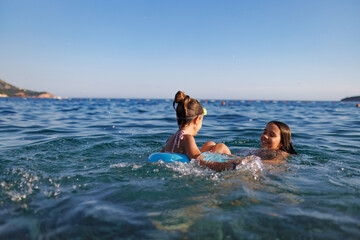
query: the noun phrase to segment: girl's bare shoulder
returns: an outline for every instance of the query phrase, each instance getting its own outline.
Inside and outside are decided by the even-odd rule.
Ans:
[[[260,157],[263,161],[285,161],[289,154],[283,151],[279,150],[257,149],[255,155],[256,155]]]

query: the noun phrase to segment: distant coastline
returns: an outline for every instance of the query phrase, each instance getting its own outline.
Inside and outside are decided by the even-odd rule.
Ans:
[[[40,98],[57,98],[56,96],[48,92],[40,92],[24,89],[16,87],[0,79],[0,97],[21,97]]]
[[[354,97],[348,97],[340,100],[343,102],[360,102],[360,96],[352,96]]]

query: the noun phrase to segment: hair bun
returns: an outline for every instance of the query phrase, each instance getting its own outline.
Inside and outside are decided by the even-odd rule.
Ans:
[[[174,101],[173,102],[173,106],[175,110],[175,103],[177,103],[177,104],[184,100],[187,96],[188,97],[188,95],[187,95],[183,92],[182,91],[178,91],[175,95]]]
[[[185,100],[186,94],[184,92],[180,91],[178,91],[175,96],[175,102],[177,103],[183,100],[184,98]]]

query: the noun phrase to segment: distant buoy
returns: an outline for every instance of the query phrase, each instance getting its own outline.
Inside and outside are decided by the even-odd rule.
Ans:
[[[222,101],[221,105],[225,105],[225,101]]]
[[[357,104],[356,107],[360,107],[360,104]]]

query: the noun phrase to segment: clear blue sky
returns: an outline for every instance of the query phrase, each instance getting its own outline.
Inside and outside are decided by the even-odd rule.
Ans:
[[[218,0],[97,0],[0,0],[0,79],[19,87],[40,91],[48,91],[58,96],[67,97],[146,98],[172,98],[177,90],[183,90],[194,98],[213,99],[326,100],[338,100],[347,96],[360,95],[360,0],[285,0],[281,1],[267,0]]]

